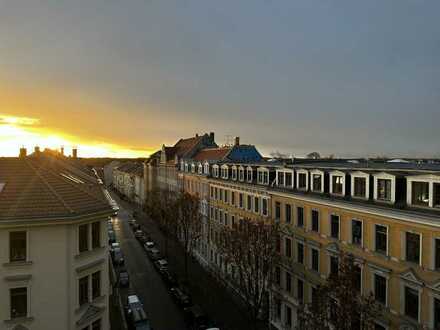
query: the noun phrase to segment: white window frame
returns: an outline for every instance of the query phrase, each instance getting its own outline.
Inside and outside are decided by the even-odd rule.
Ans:
[[[265,167],[260,167],[258,168],[257,169],[257,180],[258,184],[268,185],[270,180],[269,179],[269,170]],[[267,182],[263,179],[265,179],[264,173],[268,174],[267,175]],[[261,180],[260,177],[260,173],[261,175]]]
[[[24,262],[25,263],[29,263],[31,259],[30,260],[29,231],[30,230],[17,228],[17,229],[8,230],[7,233],[7,238],[8,242],[7,249],[7,263],[13,263],[13,264],[17,263],[21,263],[24,261],[15,261],[15,262],[10,260],[11,249],[10,234],[12,232],[26,232],[26,258]],[[79,250],[79,242],[77,238],[78,252]],[[79,233],[77,229],[78,235],[78,239],[79,237]]]
[[[309,269],[314,272],[320,273],[320,252],[319,248],[311,246],[310,245],[309,252],[310,250],[309,257]],[[318,270],[313,269],[313,250],[317,251],[318,255]]]
[[[341,240],[341,215],[336,213],[330,213],[329,216],[329,233],[328,237],[335,240]],[[331,227],[332,229],[331,218],[333,216],[337,216],[339,220],[338,223],[338,237],[336,238],[332,236]]]
[[[252,167],[248,166],[246,169],[246,180],[248,183],[252,183],[253,179],[253,171]],[[251,173],[250,180],[249,179],[249,173]]]
[[[401,232],[401,250],[402,248],[401,254],[402,260],[403,260],[412,264],[416,264],[422,267],[423,259],[423,234],[420,232],[415,231],[411,230],[404,230],[402,231]],[[419,262],[417,263],[412,262],[414,261],[409,261],[407,260],[406,251],[407,244],[406,239],[406,233],[409,233],[418,235],[420,239],[419,240]]]
[[[31,310],[31,278],[27,279],[7,282],[6,287],[8,293],[7,296],[7,304],[8,308],[7,315],[9,315],[9,320],[17,320],[14,318],[12,318],[11,311],[11,294],[10,289],[26,288],[27,292],[27,301],[26,312],[27,310],[26,318],[28,318],[32,317]]]
[[[410,317],[405,314],[405,287],[411,288],[412,289],[418,292],[418,317],[417,322],[420,322],[421,315],[422,289],[419,285],[414,284],[410,284],[408,281],[402,280],[401,279],[400,290],[401,294],[400,299],[400,304],[401,308],[400,309],[401,315],[402,315],[411,319]]]
[[[314,192],[318,192],[323,193],[324,191],[324,172],[320,170],[315,169],[315,170],[310,171],[310,190]],[[320,175],[321,177],[321,190],[314,190],[313,183],[313,175]]]
[[[369,199],[370,193],[370,189],[369,185],[370,181],[370,175],[367,173],[359,171],[355,171],[357,172],[351,172],[351,197],[357,199],[362,199],[366,200]],[[355,196],[354,191],[355,193],[355,178],[365,178],[366,184],[365,192],[365,196]]]
[[[198,174],[201,174],[199,175],[203,174],[203,167],[201,163],[199,163],[198,166]]]
[[[261,214],[266,217],[269,215],[269,199],[264,197],[262,197],[261,200]],[[266,212],[264,212],[263,203],[266,202]]]
[[[363,248],[364,246],[364,238],[365,234],[364,227],[364,222],[362,219],[356,218],[351,218],[349,227],[350,227],[349,243],[356,246]],[[356,221],[361,222],[361,228],[362,234],[361,241],[360,245],[354,244],[353,241],[353,236],[352,227],[353,221]]]
[[[209,164],[210,163],[206,162],[204,164],[204,173],[205,175],[209,175]]]
[[[189,167],[188,163],[185,162],[185,172],[189,172]]]
[[[438,236],[434,236],[431,241],[431,249],[432,253],[431,254],[431,270],[435,271],[436,270],[440,270],[440,267],[437,269],[435,264],[436,258],[435,244],[436,240],[440,241],[440,237]]]
[[[216,164],[212,166],[213,172],[213,177],[218,178],[219,176],[219,166]]]
[[[245,180],[245,172],[246,174],[245,168],[243,166],[239,166],[238,169],[238,180],[242,182],[246,181]]]
[[[299,190],[303,191],[307,191],[309,187],[309,171],[304,169],[298,169],[300,170],[296,170],[296,188]],[[299,175],[301,174],[305,174],[306,176],[306,184],[305,188],[300,188],[299,185]]]
[[[406,177],[407,185],[407,203],[409,206],[421,208],[426,208],[426,206],[418,205],[412,203],[412,183],[417,182],[421,182],[430,184],[429,185],[429,200],[428,207],[430,208],[434,208],[434,183],[439,184],[440,184],[440,176],[438,175],[417,175],[415,176],[408,176]]]
[[[221,178],[227,180],[228,178],[229,166],[227,165],[222,165],[221,168]]]
[[[389,229],[389,225],[388,225],[381,223],[374,223],[373,240],[373,248],[374,252],[378,254],[383,255],[381,252],[377,252],[376,243],[376,227],[377,225],[381,226],[386,227],[387,233],[386,251],[385,255],[388,256],[389,256],[389,234],[390,230]]]
[[[382,172],[373,175],[374,181],[374,200],[381,203],[386,203],[393,204],[395,203],[396,193],[396,176],[388,173]],[[379,179],[387,180],[391,180],[391,197],[390,201],[389,201],[378,199],[378,180],[381,180]]]
[[[343,172],[338,170],[334,170],[336,171],[332,171],[329,173],[330,177],[330,193],[331,195],[340,196],[345,196],[346,178],[346,173]],[[342,187],[342,192],[341,194],[333,192],[333,177],[335,177],[336,176],[342,176],[343,180]]]
[[[388,307],[389,305],[389,274],[383,272],[371,267],[369,267],[371,271],[371,290],[373,294],[374,297],[376,297],[375,286],[375,276],[377,275],[385,278],[386,282],[386,292],[385,307]]]
[[[191,166],[191,173],[195,173],[195,167],[196,167],[195,163],[192,163]]]
[[[237,166],[233,165],[235,166],[232,166],[232,180],[236,181],[238,177],[237,172]]]

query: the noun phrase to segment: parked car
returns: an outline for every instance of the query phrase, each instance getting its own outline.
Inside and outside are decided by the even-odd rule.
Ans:
[[[147,241],[151,241],[151,239],[148,235],[144,233],[141,237],[140,236],[138,240],[143,246]]]
[[[188,307],[184,309],[184,320],[187,327],[187,329],[196,330],[205,330],[209,328],[208,322],[209,324],[209,322],[208,318],[199,305],[195,305],[194,306]]]
[[[127,298],[127,304],[125,308],[127,317],[128,324],[131,329],[142,330],[153,330],[147,316],[143,308],[143,304],[140,301],[137,295],[129,295]]]
[[[113,259],[113,257],[114,249],[119,248],[120,248],[120,246],[119,242],[113,242],[115,243],[111,243],[110,248],[110,253]]]
[[[130,219],[128,222],[130,227],[131,227],[135,224],[137,223],[135,219]]]
[[[162,257],[159,250],[156,248],[152,248],[154,249],[150,249],[152,250],[148,252],[148,256],[152,261],[156,261],[157,260],[162,259]]]
[[[114,231],[110,230],[108,233],[108,240],[109,244],[111,244],[115,242],[116,242],[116,236]]]
[[[155,243],[151,241],[147,241],[146,243],[145,241],[144,248],[147,252],[148,252],[155,247]]]
[[[135,231],[134,234],[135,238],[139,240],[141,237],[145,236],[144,232],[141,230],[139,229]]]
[[[170,288],[176,287],[178,283],[177,280],[173,274],[167,269],[163,271],[160,274],[166,285]]]
[[[113,263],[116,265],[123,265],[125,261],[124,258],[122,251],[119,247],[114,249],[113,250]]]
[[[164,259],[160,259],[156,261],[155,260],[154,264],[157,270],[161,273],[166,270],[168,269],[168,262]]]
[[[129,275],[127,271],[127,270],[124,269],[119,272],[119,276],[118,281],[119,287],[129,287]]]
[[[170,289],[170,292],[173,298],[178,305],[183,308],[192,306],[192,302],[190,296],[184,292],[181,288],[177,287],[175,287]]]

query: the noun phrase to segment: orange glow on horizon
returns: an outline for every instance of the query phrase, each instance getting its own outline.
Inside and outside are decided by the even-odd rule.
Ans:
[[[148,150],[139,150],[110,143],[91,141],[84,141],[75,137],[48,129],[49,128],[38,127],[39,120],[34,118],[8,116],[4,115],[0,115],[0,156],[15,157],[19,155],[19,148],[24,147],[28,149],[28,154],[33,152],[35,146],[39,146],[42,151],[46,148],[59,150],[61,146],[64,146],[65,155],[69,155],[73,146],[78,147],[78,157],[101,157],[124,158],[129,158],[148,157],[152,152]]]

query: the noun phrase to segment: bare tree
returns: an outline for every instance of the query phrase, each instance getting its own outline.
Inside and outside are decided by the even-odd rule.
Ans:
[[[308,154],[307,157],[309,159],[320,159],[321,157],[319,153],[317,152],[312,152]]]
[[[195,246],[202,235],[203,220],[200,210],[200,200],[197,195],[192,195],[186,192],[180,192],[176,200],[177,229],[184,248],[185,264],[185,276],[188,280],[188,258],[193,252]]]
[[[226,227],[220,232],[219,249],[228,265],[233,269],[233,275],[236,279],[235,284],[243,297],[247,308],[248,316],[250,323],[256,329],[258,318],[268,297],[267,295],[271,284],[271,276],[273,267],[278,261],[279,255],[276,248],[276,244],[279,233],[278,224],[266,223],[262,220],[256,221],[245,219],[231,229]]]
[[[356,264],[352,255],[344,254],[339,255],[340,260],[338,274],[331,275],[328,281],[317,288],[313,296],[311,303],[304,305],[298,313],[300,325],[298,329],[305,330],[349,330],[353,329],[368,330],[374,329],[374,320],[380,313],[379,305],[376,303],[372,294],[365,296],[360,294],[359,268]]]

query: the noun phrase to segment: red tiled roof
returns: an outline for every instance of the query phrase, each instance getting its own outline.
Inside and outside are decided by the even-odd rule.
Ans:
[[[197,161],[216,160],[221,160],[225,158],[230,151],[232,147],[222,147],[220,148],[208,148],[200,150],[193,158],[193,159]]]
[[[42,157],[12,158],[0,158],[0,182],[5,184],[0,194],[0,220],[51,218],[58,218],[73,217],[101,212],[113,212],[101,188],[96,179],[91,177],[87,174],[82,175],[79,171],[52,157],[40,156]]]
[[[179,140],[174,146],[175,150],[175,154],[179,157],[183,156],[188,152],[191,150],[202,140],[203,136],[195,136],[195,137],[184,139]]]

